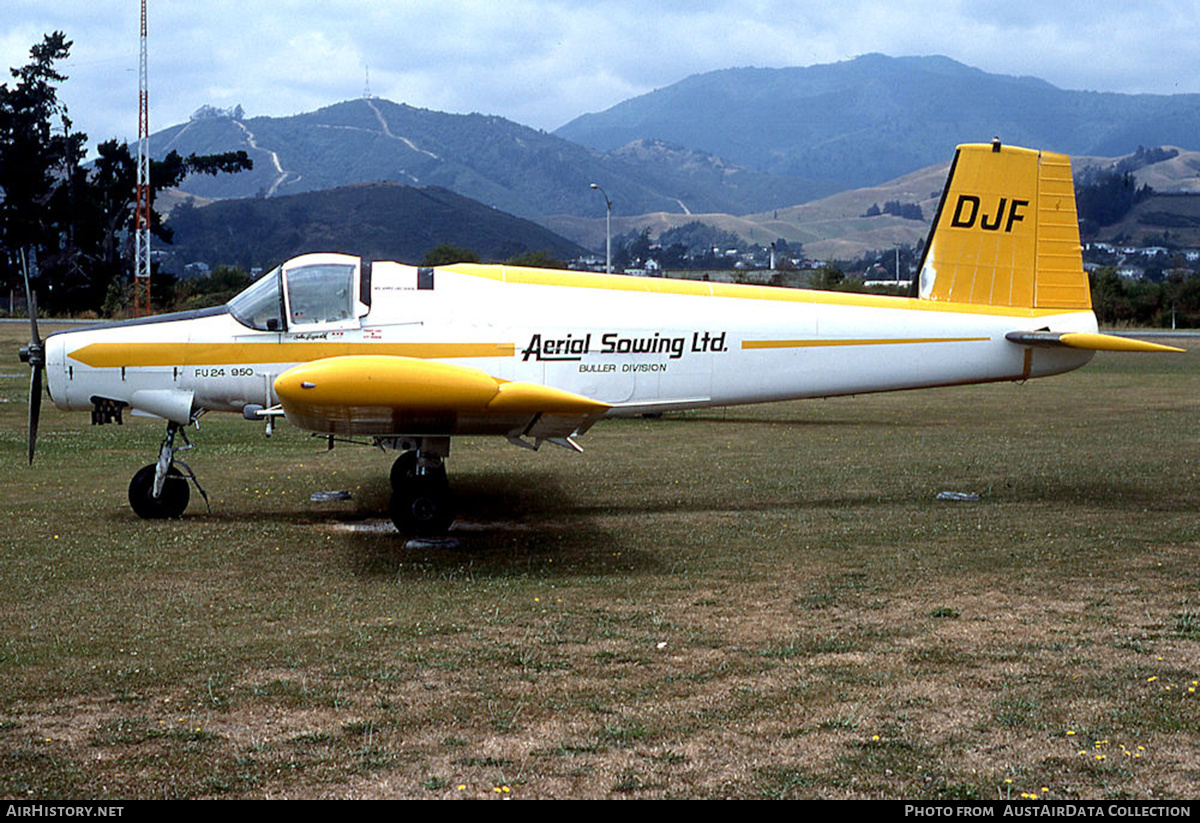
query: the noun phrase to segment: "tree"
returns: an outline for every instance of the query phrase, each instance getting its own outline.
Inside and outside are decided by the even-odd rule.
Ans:
[[[32,63],[12,72],[16,86],[0,85],[0,244],[5,252],[0,258],[5,285],[11,286],[21,278],[19,261],[23,258],[36,264],[40,303],[50,311],[75,312],[120,304],[111,295],[121,295],[129,274],[136,195],[136,164],[127,145],[112,140],[98,146],[98,157],[90,170],[83,165],[86,134],[74,132],[65,108],[57,100],[57,85],[67,78],[55,69],[55,63],[68,57],[72,43],[56,31],[31,49]],[[188,173],[216,174],[252,168],[252,161],[244,151],[184,158],[174,151],[150,166],[151,206],[158,191],[178,185]],[[152,232],[167,243],[172,235],[151,207]]]
[[[66,109],[57,99],[56,85],[67,78],[55,69],[55,63],[66,58],[72,45],[61,31],[48,35],[30,50],[31,62],[23,67],[10,70],[16,85],[0,84],[0,189],[4,193],[0,205],[0,242],[6,252],[0,260],[7,286],[20,279],[20,260],[22,255],[35,265],[44,253],[57,250],[60,244],[57,226],[64,210],[71,207],[79,180],[77,172],[86,135],[72,132]],[[63,181],[68,187],[55,198],[56,189]]]
[[[538,268],[561,269],[568,268],[564,262],[554,257],[549,250],[540,250],[536,252],[526,252],[509,258],[505,261],[507,265]]]
[[[218,266],[209,274],[180,281],[175,287],[175,296],[179,309],[195,309],[221,305],[227,302],[252,283],[252,280],[247,272],[240,267]]]
[[[630,232],[625,241],[618,237],[614,245],[613,270],[618,272],[633,267],[643,266],[650,256],[651,248],[654,244],[650,236],[650,227],[645,227],[638,231]]]
[[[425,254],[419,265],[423,267],[434,267],[464,262],[473,263],[481,262],[478,254],[472,250],[459,248],[449,243],[441,243]]]
[[[1077,185],[1075,190],[1078,214],[1084,225],[1084,234],[1088,233],[1098,226],[1109,226],[1119,222],[1138,204],[1154,194],[1154,190],[1147,185],[1138,186],[1132,174],[1128,172],[1122,173],[1110,172],[1100,175],[1089,183]]]
[[[136,162],[128,145],[112,139],[97,146],[98,157],[88,172],[76,162],[73,172],[55,187],[55,196],[70,200],[70,209],[63,209],[55,222],[60,236],[59,249],[44,259],[43,276],[53,290],[47,308],[69,311],[92,309],[105,302],[110,309],[118,305],[105,295],[123,294],[132,269],[137,177]],[[161,242],[170,243],[173,235],[153,206],[161,191],[177,186],[188,174],[233,172],[252,167],[252,162],[244,151],[205,156],[189,155],[186,159],[173,150],[162,161],[150,161],[150,230]],[[171,300],[170,289],[154,289],[155,304],[167,306]]]
[[[844,272],[832,261],[827,261],[813,276],[810,284],[813,289],[836,290],[841,285],[845,278]]]

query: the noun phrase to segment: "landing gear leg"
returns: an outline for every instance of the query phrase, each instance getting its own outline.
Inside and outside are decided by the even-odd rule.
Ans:
[[[392,495],[390,511],[394,523],[401,533],[417,537],[440,536],[447,532],[455,517],[452,494],[449,488],[444,462],[449,453],[449,438],[421,438],[416,448],[405,452],[398,457],[391,471]]]
[[[176,452],[191,448],[180,424],[170,422],[156,463],[145,466],[134,475],[129,486],[128,495],[131,506],[136,514],[143,519],[172,519],[179,518],[188,505],[190,498],[189,480],[196,484],[207,505],[207,496],[196,480],[195,475],[187,465],[174,459]],[[175,447],[175,439],[178,434],[184,440],[184,446]]]

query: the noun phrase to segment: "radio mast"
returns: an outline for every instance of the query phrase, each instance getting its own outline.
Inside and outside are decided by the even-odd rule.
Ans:
[[[139,79],[139,118],[138,133],[135,232],[134,312],[137,317],[151,315],[150,211],[148,93],[147,64],[147,0],[141,0]]]

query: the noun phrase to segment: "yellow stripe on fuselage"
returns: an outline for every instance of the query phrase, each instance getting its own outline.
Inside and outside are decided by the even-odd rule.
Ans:
[[[333,357],[356,355],[387,355],[423,359],[510,357],[516,352],[513,343],[432,343],[336,342],[317,341],[313,342],[172,343],[91,343],[69,353],[70,358],[93,368],[186,366],[204,366],[237,363],[297,363]]]
[[[742,342],[742,349],[766,349],[820,347],[889,345],[974,342],[988,342],[990,337],[956,337],[952,338],[902,338],[880,339],[830,339],[826,340],[812,339],[770,340],[747,340]]]

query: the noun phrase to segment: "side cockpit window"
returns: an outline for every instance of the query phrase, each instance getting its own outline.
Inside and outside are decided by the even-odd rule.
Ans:
[[[342,264],[320,264],[302,266],[288,269],[286,276],[290,326],[345,321],[354,317],[354,290],[355,266]]]
[[[278,267],[262,277],[231,300],[228,305],[231,314],[240,323],[251,328],[264,331],[282,331],[282,321],[281,271]]]

